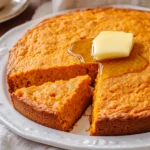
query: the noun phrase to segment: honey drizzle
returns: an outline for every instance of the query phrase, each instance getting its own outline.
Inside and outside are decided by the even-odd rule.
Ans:
[[[91,52],[92,50],[91,51],[92,45],[92,40],[94,39],[86,39],[84,40],[78,41],[73,44],[69,47],[68,52],[72,55],[78,58],[82,63],[89,62],[95,62],[92,56]]]
[[[89,63],[91,62],[98,63],[99,67],[100,76],[103,78],[114,77],[119,76],[123,74],[134,72],[137,72],[143,70],[148,64],[148,60],[139,54],[134,50],[133,52],[133,49],[129,57],[116,59],[104,61],[99,62],[95,60],[93,56],[92,55],[93,48],[92,47],[92,43],[93,39],[84,39],[86,40],[81,40],[76,42],[69,47],[68,52],[75,57],[77,57],[81,62],[82,63]]]

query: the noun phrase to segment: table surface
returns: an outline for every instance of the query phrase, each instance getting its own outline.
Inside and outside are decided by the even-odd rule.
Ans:
[[[42,4],[47,1],[49,0],[30,0],[30,5],[28,7],[23,13],[16,17],[10,20],[0,24],[0,36],[1,36],[9,30],[12,29],[12,28],[24,23],[29,20],[31,20],[32,17],[36,9]]]

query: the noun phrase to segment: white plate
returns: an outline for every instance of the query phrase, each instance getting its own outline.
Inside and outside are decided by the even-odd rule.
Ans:
[[[136,150],[140,149],[144,150],[150,149],[150,133],[146,133],[133,135],[121,136],[98,136],[96,137],[87,135],[90,134],[84,130],[90,129],[89,128],[88,116],[85,115],[79,120],[77,124],[71,132],[71,133],[64,132],[45,127],[34,122],[26,118],[14,109],[11,103],[7,89],[6,78],[6,69],[7,59],[8,55],[7,52],[24,33],[28,29],[42,20],[48,17],[50,17],[68,12],[68,11],[55,14],[36,20],[27,23],[17,27],[11,30],[4,35],[0,40],[0,97],[0,120],[11,130],[17,134],[25,138],[38,142],[58,147],[69,149],[84,149],[88,150],[95,149],[104,150],[129,149],[136,149]],[[134,7],[130,5],[111,5],[114,7],[129,8],[150,11],[150,10],[142,7]],[[86,112],[87,115],[91,114],[90,113],[90,106]]]
[[[29,0],[12,0],[8,1],[8,2],[3,9],[0,9],[0,23],[4,22],[13,18],[17,16],[23,12],[28,6],[30,2]]]

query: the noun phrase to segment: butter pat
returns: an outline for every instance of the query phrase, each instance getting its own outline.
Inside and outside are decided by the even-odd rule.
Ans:
[[[133,33],[127,33],[119,31],[102,31],[93,41],[93,47],[92,54],[95,60],[101,61],[102,60],[113,59],[117,58],[128,57],[132,49],[134,43],[133,36],[134,38]]]

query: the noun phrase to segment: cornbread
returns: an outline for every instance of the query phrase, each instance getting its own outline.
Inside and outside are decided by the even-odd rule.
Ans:
[[[92,95],[92,93],[91,89],[89,85],[91,81],[90,77],[88,76],[78,76],[78,77],[71,79],[68,81],[62,81],[62,80],[54,82],[55,83],[49,82],[42,84],[44,85],[38,86],[33,86],[26,88],[22,88],[17,90],[13,93],[11,95],[12,100],[15,108],[21,113],[30,119],[36,122],[49,127],[60,130],[64,131],[68,131],[74,124],[88,106]]]
[[[104,80],[101,79],[103,78],[97,78],[96,87],[95,87],[93,103],[92,120],[91,131],[91,135],[119,135],[132,134],[150,131],[150,67],[149,65],[146,69],[140,72],[134,73],[125,74],[121,76],[108,78]]]
[[[100,32],[105,30],[114,31],[122,31],[130,33],[131,31],[135,36],[135,43],[140,40],[141,43],[148,41],[149,33],[149,19],[150,17],[149,12],[145,12],[141,11],[113,8],[97,8],[83,11],[77,11],[47,19],[43,21],[31,29],[27,31],[23,37],[18,41],[9,53],[9,58],[7,70],[7,79],[9,87],[9,91],[12,92],[19,88],[23,87],[27,87],[33,85],[40,85],[45,82],[59,80],[65,80],[81,75],[89,74],[92,78],[94,80],[96,76],[98,67],[96,63],[88,63],[84,64],[80,62],[80,60],[68,54],[67,50],[70,45],[75,42],[79,40],[91,38],[95,38]]]
[[[66,131],[72,126],[85,109],[89,102],[89,100],[85,100],[83,105],[77,104],[79,108],[76,107],[79,113],[75,111],[74,102],[81,102],[82,96],[86,99],[91,95],[87,87],[90,82],[86,82],[75,87],[75,82],[70,82],[78,79],[68,79],[87,74],[91,77],[93,83],[96,77],[95,88],[93,98],[91,124],[90,135],[118,135],[140,133],[150,131],[150,57],[150,12],[126,9],[110,8],[96,8],[82,11],[77,11],[47,19],[43,21],[31,29],[20,39],[9,53],[9,56],[7,70],[7,80],[10,93],[15,108],[23,114],[34,121],[53,128]],[[101,64],[103,67],[97,75],[99,66],[97,62],[87,62],[83,63],[77,58],[68,53],[68,47],[75,42],[85,39],[93,39],[102,31],[120,31],[134,34],[134,45],[129,57],[120,59],[105,61]],[[36,99],[27,97],[27,94],[18,94],[23,92],[27,93],[28,89],[31,90],[40,88],[38,93],[44,92],[45,87],[41,88],[43,86],[57,84],[58,87],[63,85],[66,90],[66,84],[68,83],[72,87],[73,85],[75,92],[68,93],[67,90],[61,94],[63,98],[59,98],[59,102],[65,102],[61,100],[65,98],[67,107],[61,108],[58,103],[57,111],[55,110],[47,109],[47,105],[44,105],[43,96],[40,96],[39,101],[41,103],[37,103]],[[68,122],[67,117],[64,118],[65,124],[62,120],[62,114],[66,113],[71,118]],[[57,80],[69,80],[70,81],[55,81]],[[72,95],[70,99],[67,99],[70,94]],[[68,104],[66,100],[70,101]],[[50,83],[45,83],[50,81]]]

